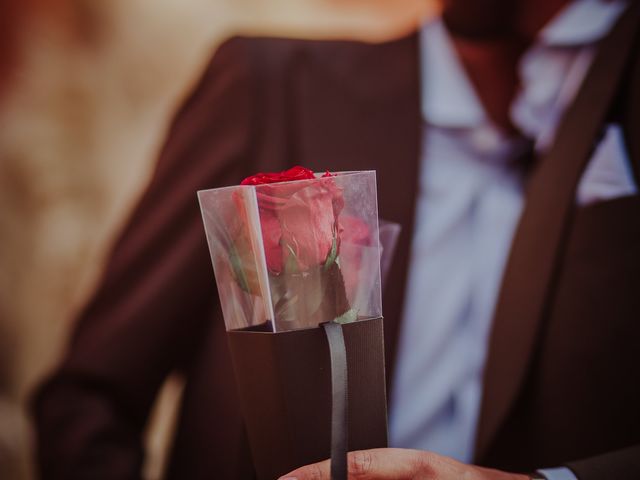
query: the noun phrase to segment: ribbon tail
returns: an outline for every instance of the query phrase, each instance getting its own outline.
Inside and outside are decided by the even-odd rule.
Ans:
[[[347,357],[342,325],[334,322],[322,323],[328,343],[330,358],[332,398],[331,413],[331,480],[347,480],[348,470],[347,463],[348,441],[348,390]]]

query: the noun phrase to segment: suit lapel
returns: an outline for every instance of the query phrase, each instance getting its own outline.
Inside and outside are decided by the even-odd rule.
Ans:
[[[418,35],[414,34],[382,45],[351,42],[313,42],[296,58],[294,91],[295,119],[290,125],[297,143],[291,146],[292,157],[316,170],[377,170],[379,213],[381,218],[401,224],[402,230],[383,297],[388,380],[393,369],[413,227],[421,130],[418,55]]]

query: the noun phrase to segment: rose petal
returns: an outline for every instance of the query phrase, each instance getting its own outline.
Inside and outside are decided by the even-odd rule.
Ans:
[[[282,243],[288,246],[293,250],[300,269],[305,269],[322,264],[325,260],[331,248],[335,231],[335,218],[333,213],[332,196],[328,190],[321,188],[316,184],[300,190],[292,196],[279,213],[279,217],[282,228]],[[285,250],[285,256],[290,255]]]
[[[371,245],[371,234],[369,226],[362,220],[357,217],[349,215],[341,215],[339,222],[339,230],[340,246],[339,253],[341,261],[343,278],[345,283],[345,289],[350,300],[355,298],[362,274],[362,260],[363,248]]]
[[[349,243],[367,246],[371,244],[370,228],[364,221],[357,217],[349,215],[341,215],[339,222],[339,236],[342,243]]]
[[[246,178],[241,183],[241,185],[257,185],[289,181],[309,179],[315,178],[314,172],[306,168],[299,166],[295,166],[287,170],[281,172],[269,173],[259,173]]]
[[[282,236],[282,232],[279,220],[273,211],[265,210],[260,212],[261,228],[265,253],[268,270],[277,274],[281,272],[283,267],[283,256],[280,241]]]

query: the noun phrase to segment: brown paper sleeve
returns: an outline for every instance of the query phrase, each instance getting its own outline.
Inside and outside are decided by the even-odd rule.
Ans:
[[[330,361],[327,340],[321,327],[276,333],[244,330],[227,332],[242,409],[258,480],[272,480],[300,466],[330,458],[331,418],[331,392]],[[387,447],[387,422],[384,349],[383,340],[383,321],[381,317],[344,325],[343,330],[347,355],[349,408],[348,413],[348,448],[352,450]]]

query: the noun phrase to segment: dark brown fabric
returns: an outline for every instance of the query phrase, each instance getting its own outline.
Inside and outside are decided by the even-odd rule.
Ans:
[[[628,448],[619,451],[590,458],[586,460],[576,462],[569,465],[572,471],[577,475],[580,480],[597,480],[604,479],[627,480],[637,480],[640,469],[640,457],[638,448]]]
[[[506,268],[494,318],[484,381],[484,394],[477,436],[477,456],[482,457],[506,415],[523,383],[545,315],[545,307],[552,298],[556,273],[558,272],[567,234],[570,228],[575,204],[575,194],[579,181],[594,150],[593,139],[598,137],[614,104],[623,73],[627,64],[639,22],[638,15],[624,15],[604,41],[573,103],[568,108],[556,132],[557,137],[549,152],[540,160],[530,176],[527,188],[525,208],[519,223]]]
[[[636,60],[630,64],[623,78],[623,87],[617,100],[618,109],[615,120],[623,126],[625,142],[633,162],[636,184],[640,186],[640,135],[637,134],[637,125],[640,125],[640,88],[637,87],[640,85],[640,52],[640,36],[635,40],[634,51]]]
[[[383,301],[388,365],[392,373],[412,233],[421,132],[417,35],[378,45],[349,42],[235,38],[221,47],[192,96],[176,117],[152,182],[115,247],[102,284],[82,315],[63,363],[38,393],[34,406],[38,431],[39,461],[43,478],[139,479],[143,452],[140,437],[151,403],[163,378],[174,369],[185,373],[187,384],[167,478],[252,479],[252,466],[238,408],[238,400],[195,192],[199,189],[234,184],[250,173],[300,164],[319,170],[374,169],[378,170],[380,217],[403,224],[403,230]],[[555,263],[553,288],[537,321],[541,326],[532,345],[531,357],[503,417],[478,461],[484,464],[523,470],[577,460],[575,468],[586,480],[614,477],[596,475],[609,465],[611,471],[636,472],[640,448],[591,460],[587,458],[640,443],[640,400],[638,375],[640,335],[640,241],[638,196],[577,209],[566,224],[566,247]],[[508,365],[511,357],[494,358],[489,369],[499,369],[494,385],[510,384]],[[624,116],[625,131],[640,137],[637,113]],[[545,227],[530,232],[532,245],[545,236]],[[638,149],[630,149],[635,165],[640,165]],[[529,272],[522,272],[516,281],[526,284]],[[514,341],[521,330],[514,328]]]
[[[621,84],[615,73],[632,41],[638,21],[637,4],[605,42],[575,103],[568,111],[559,130],[556,145],[533,174],[527,198],[528,206],[523,215],[511,255],[494,324],[485,379],[485,393],[478,436],[478,454],[483,463],[508,469],[548,466],[640,443],[640,418],[635,407],[640,399],[640,389],[635,372],[627,367],[639,363],[635,350],[640,340],[640,329],[633,319],[639,317],[640,307],[636,292],[640,292],[640,231],[638,222],[633,220],[640,212],[640,201],[636,195],[575,209],[573,197],[580,176],[593,149],[591,138],[597,138],[615,96],[613,87]],[[630,460],[625,467],[628,474],[640,477],[639,462]],[[637,63],[637,55],[631,55],[632,63]],[[627,131],[638,127],[626,124]]]
[[[640,294],[640,222],[629,219],[640,218],[640,197],[634,196],[614,200],[579,209],[574,218],[572,231],[561,264],[561,271],[550,315],[541,332],[534,358],[519,398],[515,401],[508,416],[482,460],[486,464],[526,470],[573,461],[640,443],[640,385],[638,372],[640,336]],[[636,448],[625,468],[640,479],[640,448]],[[618,479],[614,475],[599,478]]]

